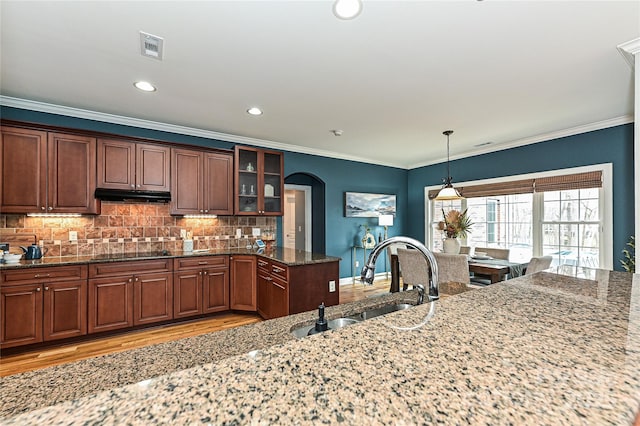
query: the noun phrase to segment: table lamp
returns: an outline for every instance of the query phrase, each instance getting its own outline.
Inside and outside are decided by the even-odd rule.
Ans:
[[[384,239],[386,240],[388,237],[387,233],[388,229],[389,226],[393,226],[393,222],[394,216],[392,215],[381,215],[377,218],[380,218],[378,222],[379,226],[384,226]]]

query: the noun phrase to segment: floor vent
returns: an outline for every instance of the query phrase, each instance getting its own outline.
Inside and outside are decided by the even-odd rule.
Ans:
[[[140,31],[140,36],[141,54],[144,56],[150,57],[155,59],[162,60],[163,54],[163,47],[164,39],[160,37]]]

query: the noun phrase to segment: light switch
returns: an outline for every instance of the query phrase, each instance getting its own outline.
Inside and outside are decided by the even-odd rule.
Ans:
[[[331,280],[330,282],[329,280],[329,292],[335,292],[336,290],[336,284],[335,280]]]
[[[77,231],[69,231],[69,241],[77,241],[78,237],[77,235]]]

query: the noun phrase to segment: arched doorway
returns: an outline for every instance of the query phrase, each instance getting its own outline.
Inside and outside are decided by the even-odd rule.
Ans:
[[[310,187],[311,189],[311,201],[310,206],[311,210],[311,230],[306,234],[311,236],[311,251],[316,253],[325,254],[326,247],[325,202],[325,183],[314,175],[303,173],[295,173],[285,177],[285,195],[287,191],[287,185],[296,185],[295,189],[299,191],[304,191],[304,189],[296,186]],[[306,207],[300,204],[310,205],[301,197],[295,197],[290,201],[295,205],[295,209],[299,217],[304,210],[306,214]],[[283,227],[288,217],[283,218]],[[288,208],[285,204],[285,216]],[[306,229],[298,232],[306,232]],[[294,207],[289,204],[289,208]]]

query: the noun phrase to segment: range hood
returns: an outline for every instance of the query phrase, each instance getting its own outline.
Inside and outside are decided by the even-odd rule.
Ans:
[[[98,188],[95,192],[95,198],[106,201],[142,202],[167,203],[171,201],[171,196],[170,192],[152,191],[136,191],[130,190],[108,189]]]

